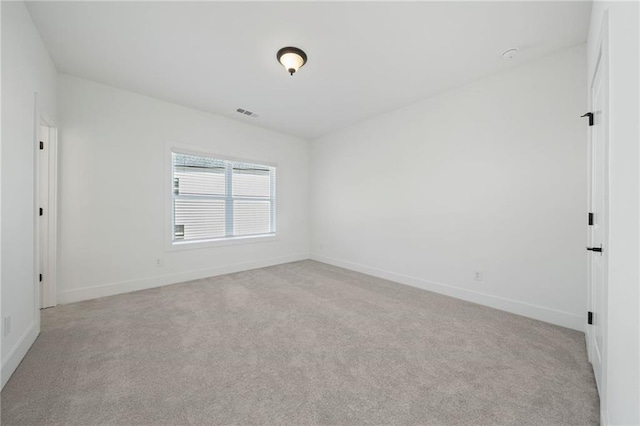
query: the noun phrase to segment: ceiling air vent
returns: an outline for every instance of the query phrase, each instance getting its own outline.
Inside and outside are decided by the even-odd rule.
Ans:
[[[246,110],[241,108],[238,108],[236,111],[241,114],[255,118],[259,117],[259,115],[251,111]]]

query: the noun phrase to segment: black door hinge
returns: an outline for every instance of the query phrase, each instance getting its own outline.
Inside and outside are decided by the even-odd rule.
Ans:
[[[39,281],[42,282],[43,280],[43,275],[41,274],[39,274]]]
[[[39,208],[39,216],[43,216],[43,208]]]
[[[590,118],[589,119],[589,126],[593,126],[594,124],[594,115],[592,112],[588,112],[581,116],[581,118],[586,117]]]
[[[588,312],[588,325],[593,325],[593,312],[589,311]]]
[[[588,225],[592,226],[593,224],[594,226],[594,213],[590,212],[588,214]]]
[[[599,246],[601,247],[588,247],[586,248],[588,251],[599,252],[597,253],[602,253],[602,245]]]
[[[39,145],[39,149],[42,150],[44,149],[44,142],[42,141],[40,141]]]

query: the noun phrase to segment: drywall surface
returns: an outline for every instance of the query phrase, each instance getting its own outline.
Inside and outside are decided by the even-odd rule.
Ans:
[[[594,2],[588,44],[589,79],[593,74],[597,58],[597,51],[604,20],[608,20],[609,36],[609,218],[609,248],[607,331],[604,347],[603,372],[603,387],[601,395],[602,424],[621,425],[640,425],[640,204],[640,129],[639,125],[640,109],[640,35],[639,31],[640,7],[637,2],[615,2]]]
[[[66,75],[59,75],[59,106],[61,126],[59,137],[59,176],[60,186],[59,209],[59,303],[65,303],[307,258],[308,254],[308,142],[300,139]],[[165,238],[170,225],[165,215],[166,201],[171,195],[169,170],[165,167],[169,157],[167,146],[184,145],[225,156],[277,164],[277,239],[273,241],[174,251],[165,250]]]
[[[581,45],[376,118],[311,142],[311,258],[581,330],[586,310],[586,160],[587,124],[579,117],[586,109],[586,69],[585,46]],[[475,279],[476,271],[481,272],[482,282]]]
[[[36,115],[44,114],[55,121],[56,115],[56,70],[23,2],[2,2],[2,109],[2,173],[1,177],[2,211],[2,250],[2,317],[11,316],[11,331],[6,337],[2,336],[2,386],[7,381],[39,333],[39,310],[37,306],[34,229],[36,207],[34,201],[34,186],[36,142]]]

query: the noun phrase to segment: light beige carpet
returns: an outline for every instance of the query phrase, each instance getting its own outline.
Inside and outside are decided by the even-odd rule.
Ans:
[[[582,333],[315,262],[303,261],[42,310],[42,333],[2,392],[2,425],[127,425],[304,424],[557,425],[586,425],[598,423],[598,399]]]

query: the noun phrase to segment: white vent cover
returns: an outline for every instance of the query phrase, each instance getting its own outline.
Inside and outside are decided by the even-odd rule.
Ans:
[[[240,108],[239,107],[236,111],[241,114],[255,118],[259,117],[259,115],[251,111]]]

